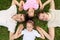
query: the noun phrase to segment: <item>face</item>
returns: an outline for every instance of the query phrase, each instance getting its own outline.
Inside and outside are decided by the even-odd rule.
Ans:
[[[48,19],[48,14],[44,13],[40,13],[39,15],[39,19],[45,21],[49,20]]]
[[[21,6],[20,8],[19,6],[19,11],[22,11],[23,10],[23,6]]]
[[[16,21],[21,22],[25,21],[24,14],[18,14],[14,17],[16,17]]]
[[[28,31],[32,31],[33,30],[33,26],[32,23],[28,23],[27,22],[26,27]]]
[[[33,9],[29,9],[28,11],[28,15],[29,17],[33,17],[34,15],[34,10]]]

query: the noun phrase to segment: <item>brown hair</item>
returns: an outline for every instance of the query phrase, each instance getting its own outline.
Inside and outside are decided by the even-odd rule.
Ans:
[[[34,27],[34,21],[30,20],[28,20],[27,23],[31,23]]]

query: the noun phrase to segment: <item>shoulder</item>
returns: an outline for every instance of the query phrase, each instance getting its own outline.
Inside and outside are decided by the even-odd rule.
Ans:
[[[33,30],[34,34],[35,33],[39,32],[37,30]]]
[[[23,32],[24,32],[28,30],[24,29]]]
[[[12,8],[12,9],[17,7],[15,6],[17,5],[11,5],[10,8]]]

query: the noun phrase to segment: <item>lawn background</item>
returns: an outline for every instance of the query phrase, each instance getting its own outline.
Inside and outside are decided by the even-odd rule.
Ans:
[[[0,26],[0,40],[9,40],[9,34],[8,36],[9,32],[7,31],[8,29],[2,26]],[[12,0],[0,0],[0,10],[4,10],[9,8],[11,5]],[[38,20],[35,16],[33,20],[35,21],[35,24],[40,26],[46,31],[48,31],[47,24],[47,22],[45,22]],[[60,28],[57,27],[56,29],[55,27],[55,31],[56,35],[55,36],[55,40],[60,40]],[[55,0],[55,3],[56,9],[60,9],[60,0]],[[44,12],[45,10],[47,12],[49,9],[49,5],[48,5],[44,8]],[[18,13],[25,13],[25,11],[19,12],[18,10]],[[21,38],[15,39],[18,40],[22,40],[22,36]],[[41,40],[43,39],[37,38],[35,39],[37,40]],[[46,0],[42,0],[43,4]],[[34,13],[36,13],[40,10],[36,10],[36,12]],[[46,38],[45,40],[47,40]],[[19,1],[20,0],[18,0],[18,1]],[[18,24],[19,24],[19,23],[18,22]]]

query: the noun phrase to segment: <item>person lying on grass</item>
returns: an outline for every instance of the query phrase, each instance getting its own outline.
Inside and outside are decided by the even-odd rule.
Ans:
[[[55,27],[60,27],[60,18],[59,20],[60,14],[60,10],[56,10],[55,7],[55,5],[54,0],[49,1],[51,2],[48,1],[43,4],[44,8],[49,2],[50,4],[50,9],[48,13],[47,11],[47,13],[43,11],[44,12],[39,13],[38,16],[39,20],[46,21],[48,21],[47,25],[48,25],[49,32],[49,36],[52,38],[48,40],[54,40],[55,36]]]
[[[26,0],[26,2],[23,1],[25,0],[21,0],[20,3],[19,9],[21,12],[24,8],[25,12],[26,10],[29,17],[34,17],[34,11],[38,9],[40,5],[40,9],[44,8],[42,6],[41,0]]]
[[[43,33],[41,32],[41,30],[37,31],[38,29],[37,30],[34,30],[34,22],[32,20],[28,20],[26,24],[26,29],[23,30],[24,27],[23,24],[20,24],[20,26],[18,28],[14,36],[13,36],[13,39],[16,39],[20,37],[23,35],[23,40],[35,40],[36,37],[40,37],[40,38],[45,39],[44,35],[43,35]],[[38,33],[39,32],[39,33]]]
[[[17,24],[17,22],[21,22],[25,21],[24,16],[24,14],[17,14],[17,9],[16,4],[18,7],[18,4],[14,1],[16,0],[12,0],[12,5],[10,6],[11,7],[5,10],[0,10],[0,25],[8,28],[9,34],[9,40],[13,40],[12,37],[15,31],[15,28]]]

